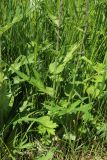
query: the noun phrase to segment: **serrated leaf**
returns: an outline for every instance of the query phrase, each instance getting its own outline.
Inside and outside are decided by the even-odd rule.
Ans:
[[[76,107],[79,105],[80,105],[81,101],[82,100],[77,100],[77,101],[73,103],[66,109],[66,113],[70,114],[77,111]]]
[[[36,121],[40,123],[39,127],[38,128],[38,132],[41,134],[45,134],[47,131],[48,135],[55,135],[55,129],[57,126],[58,125],[51,120],[50,121],[50,117],[48,116],[44,116],[39,118],[36,120]]]
[[[50,117],[48,116],[44,116],[39,118],[37,120],[35,120],[44,126],[50,128],[56,128],[57,126],[58,125],[51,120],[50,121]]]
[[[36,87],[41,91],[44,93],[49,94],[47,95],[53,96],[53,89],[49,87],[45,87],[44,84],[40,78],[39,73],[36,71],[37,74],[35,79],[35,77],[30,77],[24,73],[15,69],[12,65],[11,68],[20,78],[21,78],[25,81],[26,81]]]

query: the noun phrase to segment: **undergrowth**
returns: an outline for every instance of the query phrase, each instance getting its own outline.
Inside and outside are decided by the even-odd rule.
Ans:
[[[3,160],[7,159],[18,160],[26,159],[27,160],[41,160],[60,159],[73,160],[94,157],[97,155],[106,157],[107,147],[107,92],[107,2],[104,0],[100,1],[96,0],[91,1],[87,0],[37,0],[1,0],[0,3],[0,124],[0,159]]]

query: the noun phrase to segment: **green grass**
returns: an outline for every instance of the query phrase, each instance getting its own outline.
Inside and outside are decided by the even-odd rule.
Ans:
[[[87,157],[95,159],[98,156],[106,159],[107,143],[107,99],[107,33],[107,2],[104,0],[100,1],[96,0],[91,1],[87,0],[76,0],[78,1],[70,0],[38,0],[40,1],[34,0],[1,0],[0,3],[0,124],[0,159],[2,160],[6,159],[19,160],[27,159],[36,160],[60,159],[73,160],[79,159],[79,157],[87,159]]]

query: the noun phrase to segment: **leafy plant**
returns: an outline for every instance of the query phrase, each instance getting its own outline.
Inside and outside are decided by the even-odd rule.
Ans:
[[[106,140],[106,129],[107,111],[106,107],[107,103],[107,83],[107,38],[106,34],[107,28],[107,4],[105,0],[100,1],[62,0],[55,1],[51,0],[40,1],[32,0],[11,0],[1,0],[0,3],[0,83],[0,145],[4,148],[0,150],[0,158],[3,159],[27,159],[54,159],[59,153],[56,154],[56,150],[61,150],[61,159],[71,159],[71,153],[74,159],[75,155],[85,149],[90,150],[90,152],[101,144],[99,148],[103,151],[103,146]],[[51,149],[55,147],[55,151]]]

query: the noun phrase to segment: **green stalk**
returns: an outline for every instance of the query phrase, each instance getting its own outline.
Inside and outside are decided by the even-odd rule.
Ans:
[[[58,20],[57,33],[57,37],[56,50],[57,54],[58,54],[60,47],[60,31],[62,16],[62,11],[64,0],[60,0],[60,5],[58,13]],[[59,83],[57,82],[56,81],[56,77],[57,79],[56,75],[54,75],[54,79],[53,86],[55,93],[54,94],[55,100],[57,95]],[[56,68],[57,66],[57,58],[55,58],[56,64]]]
[[[13,159],[11,160],[16,160],[10,151],[8,147],[4,142],[1,137],[0,139],[1,143],[5,146],[5,148],[9,155],[9,158]]]
[[[58,52],[60,45],[59,47],[60,43],[60,31],[61,23],[62,15],[62,11],[64,0],[61,0],[60,3],[60,7],[59,11],[58,20],[57,33],[57,40],[56,51]]]
[[[1,52],[1,34],[0,37],[0,73],[1,71],[1,63],[2,59]]]

